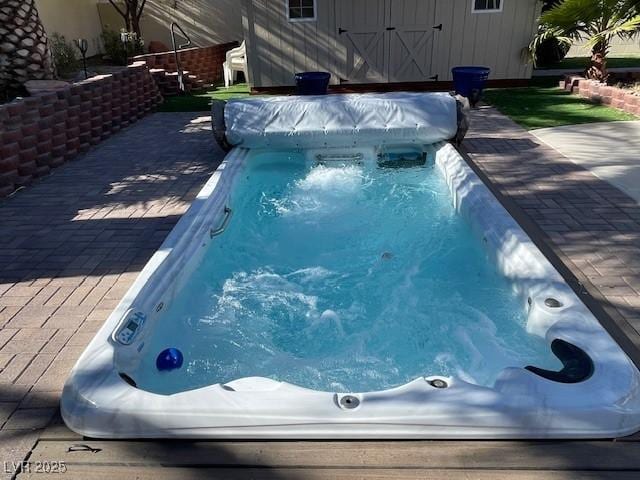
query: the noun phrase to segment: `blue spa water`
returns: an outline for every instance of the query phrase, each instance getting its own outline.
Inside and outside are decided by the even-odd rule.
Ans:
[[[481,385],[491,385],[503,367],[533,364],[547,369],[560,367],[543,340],[524,332],[525,312],[506,280],[499,275],[466,222],[455,212],[446,184],[430,158],[425,166],[406,168],[379,168],[375,159],[367,159],[362,165],[334,166],[311,165],[300,153],[283,152],[252,155],[229,203],[235,212],[226,232],[214,240],[198,269],[188,280],[145,346],[142,364],[132,374],[139,387],[158,393],[172,393],[249,376],[263,376],[319,390],[345,392],[373,391],[398,386],[421,376],[451,374]],[[156,371],[155,356],[167,347],[178,347],[185,355],[183,368],[170,372]]]

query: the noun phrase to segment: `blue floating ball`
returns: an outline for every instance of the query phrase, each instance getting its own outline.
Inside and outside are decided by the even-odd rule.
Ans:
[[[156,363],[157,369],[160,371],[168,371],[180,368],[183,363],[183,355],[179,349],[175,348],[167,348],[160,353],[157,358]]]

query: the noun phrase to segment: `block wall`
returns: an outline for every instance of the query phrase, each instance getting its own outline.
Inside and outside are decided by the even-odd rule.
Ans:
[[[640,96],[629,89],[625,89],[614,86],[606,85],[594,80],[585,79],[584,77],[573,75],[567,75],[560,85],[567,90],[577,94],[594,102],[614,107],[635,115],[640,115]],[[640,81],[640,72],[631,72],[627,74],[628,78],[637,82]]]
[[[45,93],[0,105],[0,197],[7,196],[20,187],[27,185],[35,178],[47,174],[52,169],[61,165],[152,111],[162,100],[162,96],[145,63],[137,62],[114,74],[97,76],[55,92]]]

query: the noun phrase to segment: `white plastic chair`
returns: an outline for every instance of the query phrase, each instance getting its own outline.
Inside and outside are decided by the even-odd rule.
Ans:
[[[244,40],[239,47],[229,50],[226,54],[226,60],[223,64],[223,68],[225,85],[228,88],[231,84],[237,80],[237,72],[244,72],[245,82],[248,78],[247,69],[246,44]]]

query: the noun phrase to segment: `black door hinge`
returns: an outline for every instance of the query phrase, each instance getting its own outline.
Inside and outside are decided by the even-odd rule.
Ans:
[[[391,31],[396,30],[396,27],[387,27],[386,29],[387,31]]]
[[[443,26],[442,22],[441,24],[434,26],[433,25],[433,29],[434,29],[442,31],[443,27]]]
[[[429,79],[434,81],[438,81],[439,77],[439,76],[437,73],[436,75],[429,77]]]
[[[340,84],[348,83],[349,81],[349,80],[342,78],[340,78],[339,81]]]
[[[340,34],[342,34],[348,32],[348,30],[340,28],[338,30],[339,35]]]

